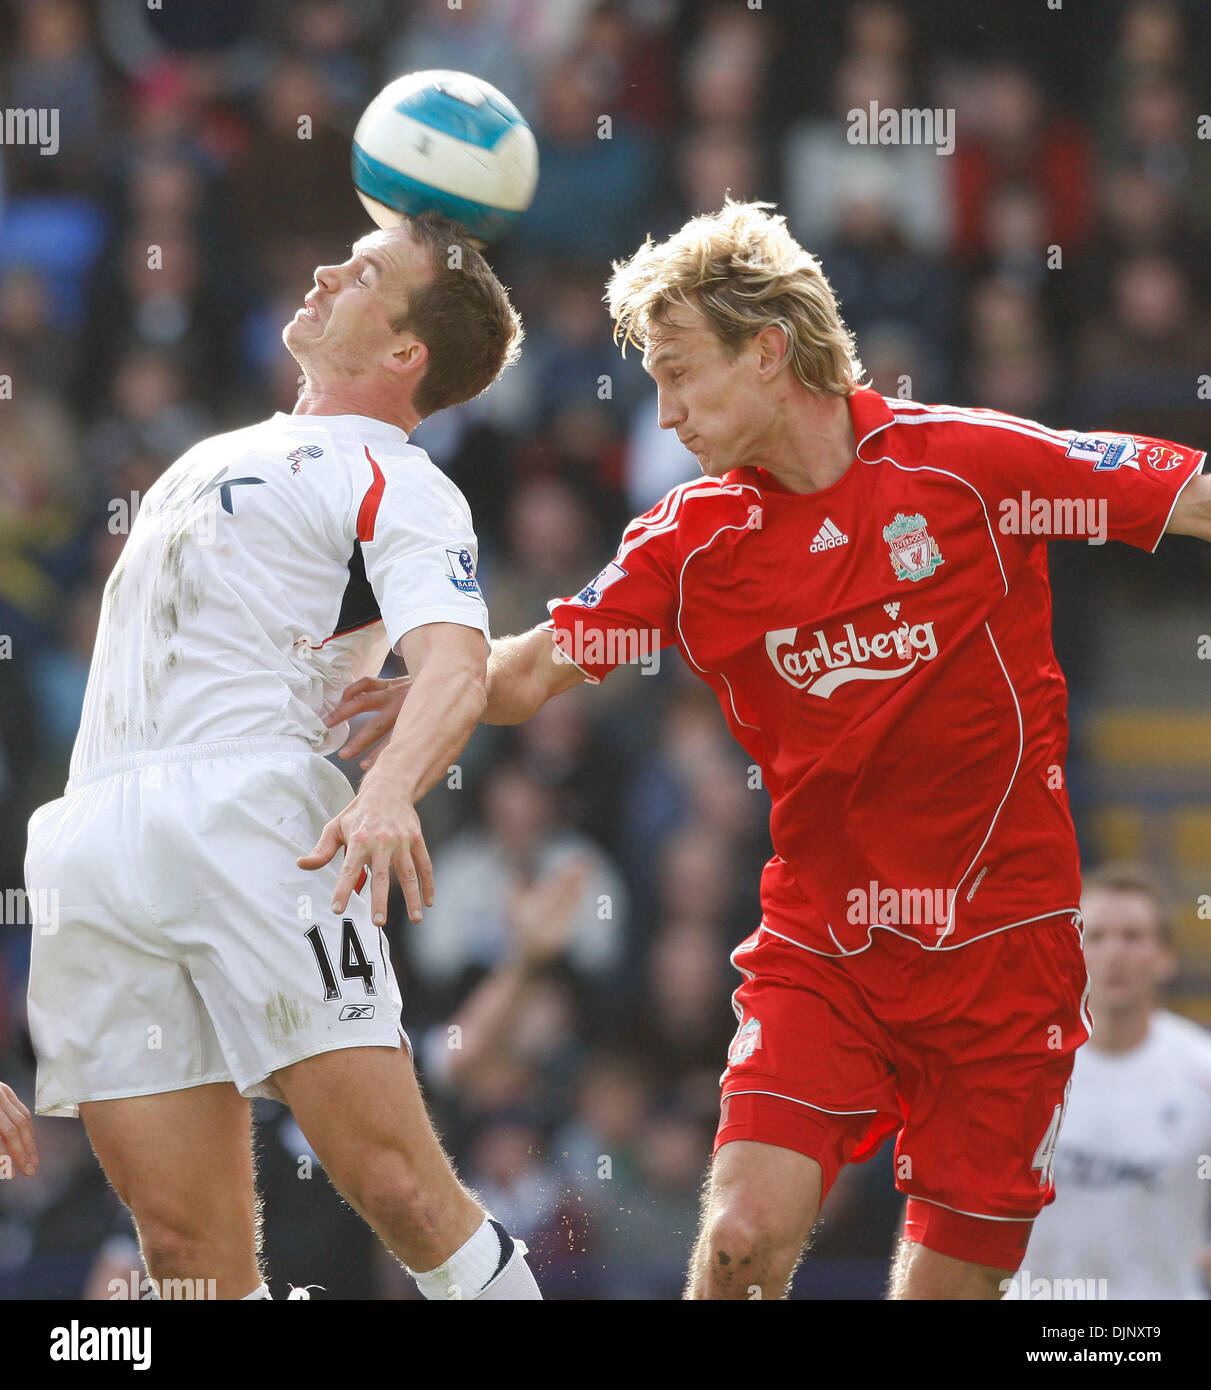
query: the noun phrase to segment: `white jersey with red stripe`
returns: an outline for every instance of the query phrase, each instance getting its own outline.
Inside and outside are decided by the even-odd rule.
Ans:
[[[184,745],[275,735],[296,736],[321,755],[341,746],[346,726],[327,729],[322,722],[348,682],[379,671],[387,653],[408,631],[428,623],[452,622],[489,632],[488,614],[475,577],[477,542],[464,496],[397,426],[359,415],[276,415],[260,424],[203,440],[178,459],[149,490],[106,587],[82,716],[71,764],[72,777],[119,758]]]

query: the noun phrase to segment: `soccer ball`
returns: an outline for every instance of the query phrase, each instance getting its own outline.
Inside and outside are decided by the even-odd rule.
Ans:
[[[358,196],[374,221],[383,228],[399,225],[405,217],[433,209],[460,222],[471,240],[484,245],[502,237],[531,203],[538,178],[538,147],[529,125],[511,101],[492,85],[465,72],[430,70],[405,75],[388,84],[368,106],[357,124],[352,145],[352,174]]]

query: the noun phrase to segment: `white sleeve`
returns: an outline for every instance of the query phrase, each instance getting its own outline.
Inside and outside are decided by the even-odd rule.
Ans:
[[[490,640],[489,616],[476,576],[478,546],[469,509],[460,492],[430,462],[417,460],[391,470],[384,483],[373,517],[368,516],[364,503],[358,517],[358,530],[366,571],[393,649],[407,632],[428,623],[451,622],[479,629]]]

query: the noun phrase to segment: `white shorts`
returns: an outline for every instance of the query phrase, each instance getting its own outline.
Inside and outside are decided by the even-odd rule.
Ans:
[[[25,881],[37,915],[33,928],[27,1016],[37,1060],[36,1113],[76,1116],[79,1103],[163,1092],[231,1080],[244,1096],[283,1099],[271,1073],[313,1055],[349,1046],[400,1046],[401,1000],[382,931],[371,922],[368,883],[338,918],[330,909],[342,855],[320,871],[300,870],[294,860],[314,847],[325,823],[349,803],[353,791],[341,772],[297,740],[282,737],[188,746],[125,758],[71,780],[63,797],[38,809],[30,820]]]

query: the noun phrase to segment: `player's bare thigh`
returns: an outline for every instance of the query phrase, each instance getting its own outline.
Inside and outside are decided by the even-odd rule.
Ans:
[[[793,1150],[748,1140],[737,1140],[724,1144],[715,1155],[703,1206],[699,1237],[692,1257],[687,1299],[782,1299],[822,1203],[822,1168],[816,1160]]]
[[[148,1273],[156,1280],[202,1280],[202,1296],[208,1296],[214,1279],[214,1296],[225,1299],[243,1298],[260,1285],[256,1244],[256,1202],[252,1159],[250,1106],[231,1083],[214,1083],[144,1096],[80,1103],[80,1116],[107,1178],[134,1216]]]

